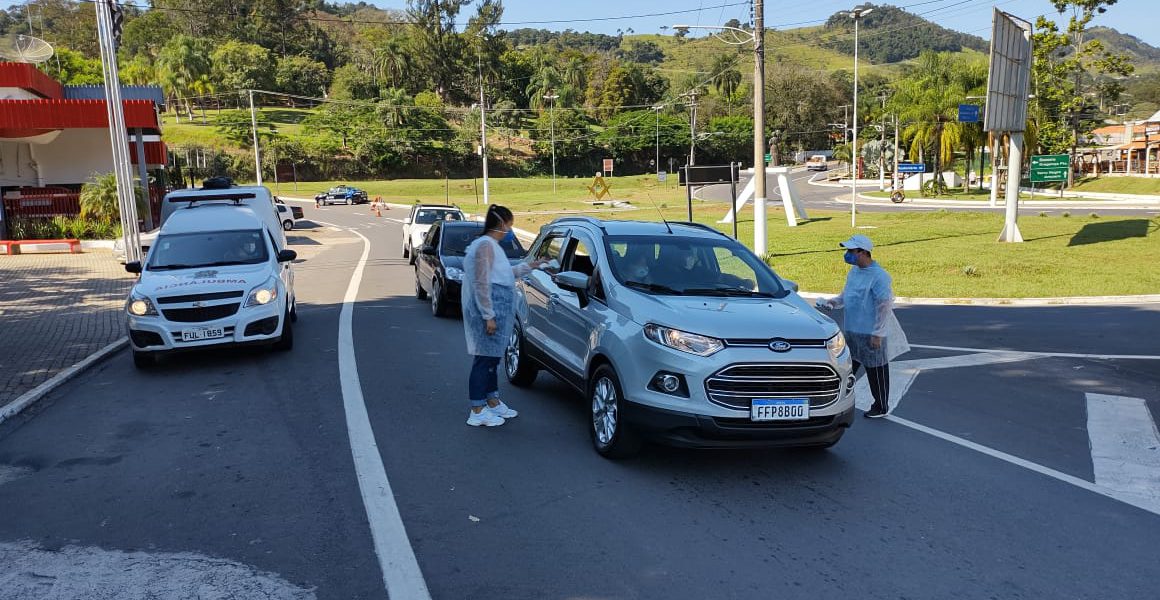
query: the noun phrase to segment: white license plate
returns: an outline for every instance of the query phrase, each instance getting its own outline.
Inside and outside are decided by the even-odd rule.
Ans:
[[[753,399],[751,406],[751,421],[786,421],[807,420],[809,416],[809,400],[801,398],[793,399]]]
[[[198,341],[221,338],[224,337],[224,329],[220,327],[214,327],[212,328],[203,328],[189,329],[182,331],[182,340],[185,342]]]

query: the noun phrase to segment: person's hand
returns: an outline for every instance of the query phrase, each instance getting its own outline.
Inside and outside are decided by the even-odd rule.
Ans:
[[[816,308],[821,309],[825,309],[827,310],[832,308],[832,301],[828,299],[824,298],[818,298],[815,303]]]
[[[544,259],[540,259],[533,261],[530,265],[533,270],[540,269],[546,265],[547,265],[549,261]]]
[[[870,344],[871,348],[876,349],[880,349],[882,346],[883,338],[880,336],[871,336],[870,340]]]
[[[486,331],[488,335],[493,335],[497,332],[498,328],[497,324],[495,319],[488,319],[486,322]]]

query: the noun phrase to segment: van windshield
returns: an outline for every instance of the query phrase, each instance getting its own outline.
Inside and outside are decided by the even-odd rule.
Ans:
[[[611,236],[607,238],[611,266],[616,279],[626,286],[646,293],[666,295],[759,297],[780,298],[787,293],[770,268],[740,244],[730,239],[717,238],[707,239],[666,235],[662,236]]]
[[[147,269],[153,271],[237,265],[258,264],[265,262],[269,259],[269,252],[261,230],[234,230],[177,234],[167,234],[159,236],[151,251]]]

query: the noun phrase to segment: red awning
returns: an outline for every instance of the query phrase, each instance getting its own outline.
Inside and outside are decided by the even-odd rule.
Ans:
[[[166,165],[168,161],[167,153],[167,149],[164,142],[144,142],[144,152],[146,160],[146,165]],[[136,165],[138,163],[137,156],[136,143],[130,139],[129,144],[129,153],[131,158],[132,164]]]
[[[44,98],[57,99],[63,98],[63,86],[31,64],[8,62],[0,62],[0,87],[18,88],[34,93]]]
[[[108,128],[105,100],[40,100],[0,100],[0,137],[8,138],[27,137],[61,129],[92,128]],[[157,134],[160,130],[153,102],[144,100],[127,100],[122,103],[127,130],[142,129],[148,133]]]

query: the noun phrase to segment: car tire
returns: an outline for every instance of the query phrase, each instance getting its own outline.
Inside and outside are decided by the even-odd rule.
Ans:
[[[146,370],[151,369],[157,365],[157,358],[155,353],[149,352],[142,352],[134,350],[132,353],[133,362],[135,367],[140,370]]]
[[[293,230],[294,224],[295,223],[291,220],[287,220],[282,222],[282,227],[284,231],[289,231]]]
[[[432,282],[431,303],[432,315],[439,318],[445,318],[448,314],[447,302],[445,297],[442,283],[437,278]]]
[[[408,244],[409,250],[406,257],[409,265],[415,265],[417,258],[416,253],[413,247]]]
[[[522,328],[517,324],[513,326],[511,337],[504,355],[504,368],[508,381],[513,385],[519,387],[530,387],[536,379],[539,370],[527,353]]]
[[[288,310],[283,323],[282,334],[272,346],[275,351],[288,351],[293,350],[294,340],[292,320]]]
[[[640,438],[623,419],[623,392],[615,371],[611,365],[606,364],[598,367],[590,380],[588,394],[591,418],[589,428],[595,449],[601,456],[611,459],[625,458],[636,454],[642,446]]]
[[[402,253],[402,258],[410,258],[411,249],[410,248],[409,242],[405,242],[403,246]]]
[[[418,274],[418,272],[416,269],[415,284],[415,296],[419,301],[427,300],[428,294],[421,285]]]
[[[296,307],[296,300],[292,305],[290,312],[290,322],[295,324],[298,320],[298,315]]]

